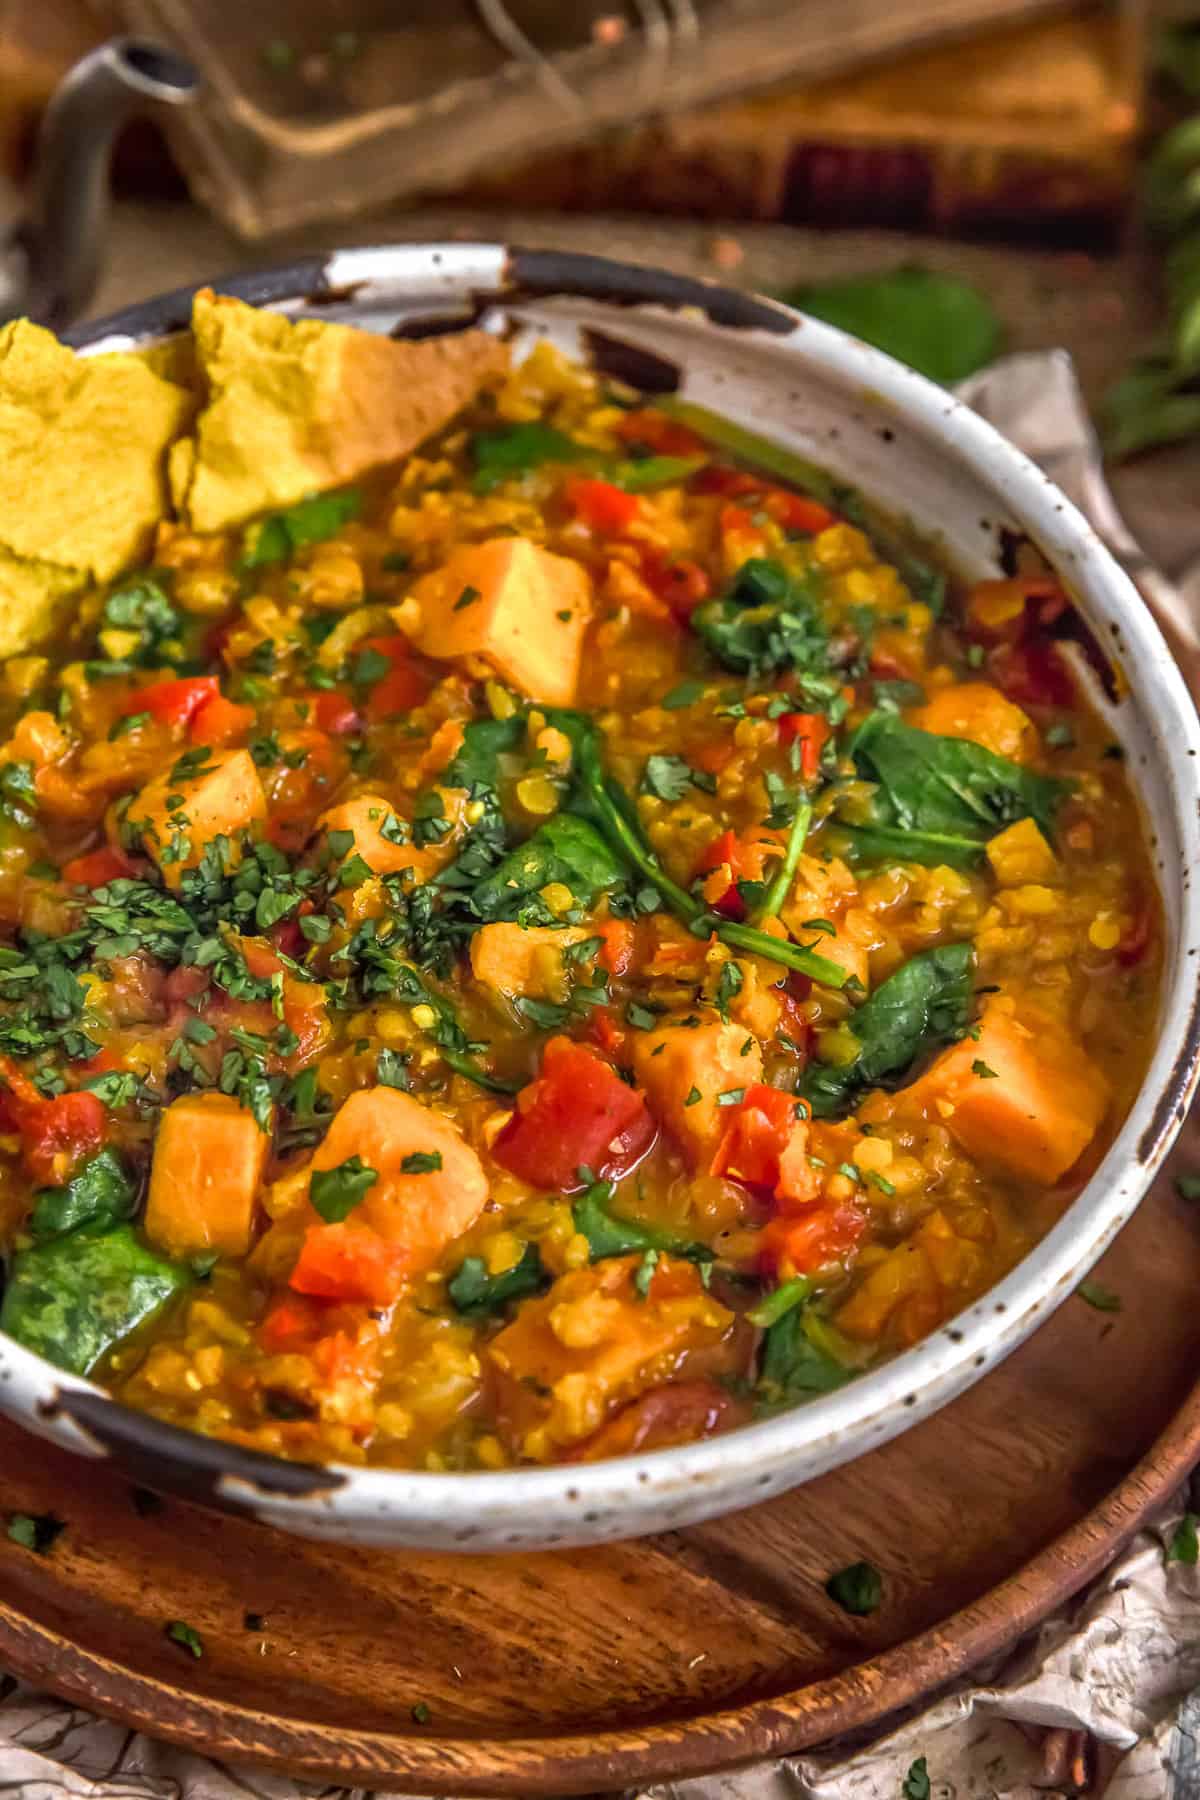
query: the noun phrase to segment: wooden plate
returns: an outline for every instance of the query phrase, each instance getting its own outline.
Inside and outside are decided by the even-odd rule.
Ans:
[[[779,1500],[711,1524],[627,1545],[537,1555],[464,1557],[362,1551],[306,1542],[170,1500],[144,1515],[123,1479],[0,1424],[0,1504],[9,1511],[55,1512],[68,1526],[45,1557],[0,1538],[0,1664],[72,1700],[225,1761],[259,1761],[292,1774],[435,1793],[536,1795],[610,1789],[797,1749],[879,1720],[1007,1644],[1095,1574],[1200,1456],[1200,1210],[1177,1198],[1169,1170],[1095,1273],[1123,1302],[1116,1314],[1071,1298],[1028,1344],[968,1394],[894,1443]],[[829,1573],[864,1557],[884,1571],[884,1604],[865,1620],[842,1613],[823,1592]],[[191,1624],[205,1643],[199,1661],[164,1634],[171,1619]],[[1200,1133],[1193,1124],[1172,1165],[1200,1167]]]

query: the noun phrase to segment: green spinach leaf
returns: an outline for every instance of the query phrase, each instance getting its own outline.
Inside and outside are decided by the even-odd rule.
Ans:
[[[301,547],[331,538],[350,520],[358,516],[362,505],[362,495],[359,489],[349,488],[339,491],[307,497],[290,508],[267,516],[246,528],[240,561],[243,568],[250,569],[285,560]]]
[[[762,1345],[757,1391],[760,1411],[767,1412],[792,1405],[810,1395],[832,1391],[851,1379],[854,1371],[834,1355],[817,1318],[804,1298],[800,1298],[769,1323]]]
[[[0,1329],[60,1368],[85,1376],[107,1352],[190,1284],[188,1270],[163,1260],[141,1245],[127,1224],[98,1235],[85,1229],[15,1253],[0,1312]]]
[[[861,777],[878,784],[874,817],[863,825],[849,827],[859,855],[895,855],[908,860],[965,866],[982,856],[987,840],[1007,825],[1030,816],[1052,842],[1056,812],[1073,784],[1032,772],[974,742],[927,733],[902,721],[895,713],[874,712],[863,722],[847,746]]]
[[[860,1047],[854,1061],[844,1066],[810,1064],[796,1088],[818,1118],[850,1111],[863,1091],[908,1071],[919,1056],[962,1038],[969,1025],[972,999],[973,949],[969,943],[937,947],[917,954],[880,985],[847,1022]]]
[[[119,1157],[107,1148],[88,1160],[65,1185],[41,1190],[35,1195],[29,1226],[31,1236],[40,1243],[63,1236],[85,1225],[113,1225],[131,1217],[136,1207],[137,1191]]]
[[[525,842],[507,854],[491,874],[476,886],[471,897],[478,918],[490,921],[514,918],[548,883],[567,885],[581,906],[589,906],[597,894],[622,884],[626,871],[598,830],[586,820],[563,812],[540,826]]]

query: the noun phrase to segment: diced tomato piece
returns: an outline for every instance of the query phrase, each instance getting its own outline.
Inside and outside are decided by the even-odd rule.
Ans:
[[[323,1381],[330,1388],[347,1383],[366,1388],[373,1384],[378,1375],[378,1346],[373,1343],[361,1343],[347,1331],[340,1331],[321,1338],[311,1353],[311,1359]]]
[[[769,1221],[762,1231],[760,1244],[763,1261],[782,1275],[808,1274],[828,1264],[842,1260],[855,1248],[867,1228],[867,1216],[851,1203],[815,1204],[804,1207],[798,1212],[781,1216]]]
[[[787,713],[780,718],[780,736],[783,743],[799,742],[801,746],[800,757],[800,772],[807,780],[815,777],[818,772],[822,750],[831,733],[831,727],[824,715],[811,713]]]
[[[713,465],[700,470],[691,478],[690,486],[694,492],[718,495],[728,498],[736,498],[751,494],[761,494],[764,486],[762,478],[726,465]]]
[[[646,1153],[656,1130],[641,1093],[627,1086],[608,1063],[585,1047],[560,1036],[546,1044],[539,1077],[518,1094],[514,1119],[493,1145],[494,1160],[534,1186],[548,1190],[571,1191],[580,1188],[579,1167],[591,1168],[598,1176],[615,1177],[624,1173]]]
[[[99,1151],[105,1138],[108,1113],[102,1101],[91,1092],[69,1092],[50,1099],[28,1098],[11,1089],[11,1078],[5,1074],[10,1083],[9,1103],[21,1141],[26,1169],[39,1185],[62,1183],[75,1167]]]
[[[689,427],[654,409],[640,408],[625,412],[616,428],[616,434],[625,444],[640,445],[660,455],[685,456],[704,452],[707,447],[703,439]]]
[[[193,743],[213,746],[225,744],[249,731],[254,724],[256,715],[253,707],[233,702],[218,693],[204,701],[192,717],[189,726],[189,735]]]
[[[765,492],[764,506],[770,517],[785,530],[813,535],[826,529],[837,522],[836,515],[822,504],[808,497],[780,488],[772,487]]]
[[[109,846],[102,846],[70,860],[62,866],[61,875],[65,882],[94,889],[105,885],[110,881],[131,875],[133,866],[123,854]]]
[[[298,1259],[289,1279],[289,1285],[300,1293],[318,1298],[384,1306],[395,1300],[403,1284],[403,1256],[370,1227],[350,1220],[309,1227]]]
[[[319,982],[300,979],[287,970],[270,944],[250,937],[242,937],[238,941],[248,972],[259,979],[267,979],[283,970],[282,1007],[284,1023],[296,1035],[297,1043],[286,1059],[290,1067],[299,1067],[323,1045],[328,1036],[329,1025],[324,986]],[[228,1012],[244,1022],[244,1028],[268,1036],[274,1027],[270,1002],[236,1001],[229,1005]],[[224,1011],[225,1002],[217,1001]]]
[[[387,658],[391,665],[390,672],[382,677],[370,688],[366,707],[367,719],[376,722],[403,715],[426,698],[430,685],[428,679],[413,662],[409,640],[401,634],[366,638],[359,649],[375,652]]]
[[[206,704],[220,696],[218,678],[205,676],[174,679],[139,688],[128,697],[121,709],[123,717],[149,711],[158,723],[173,727],[187,727]]]
[[[313,1343],[321,1336],[327,1311],[326,1307],[305,1295],[293,1294],[284,1296],[275,1302],[258,1327],[257,1334],[259,1344],[270,1356],[302,1349]]]
[[[334,691],[323,691],[317,695],[312,705],[312,716],[320,730],[335,735],[348,735],[361,731],[363,720],[352,699],[347,695]]]
[[[604,942],[598,956],[599,963],[612,975],[619,977],[627,973],[632,963],[635,949],[635,928],[632,921],[623,919],[611,919],[599,925],[597,930]]]
[[[700,565],[689,559],[668,557],[660,548],[646,545],[641,552],[641,577],[654,595],[666,604],[677,618],[686,620],[698,604],[709,596],[712,590],[709,577]]]
[[[748,1088],[742,1101],[731,1113],[724,1135],[713,1159],[710,1172],[752,1185],[774,1190],[780,1181],[780,1160],[797,1123],[795,1098],[777,1088],[760,1083]]]
[[[1023,643],[997,648],[989,658],[988,669],[992,678],[1007,698],[1021,705],[1068,707],[1075,703],[1074,687],[1067,667],[1059,656],[1053,640],[1033,638]]]
[[[564,493],[567,504],[582,523],[601,535],[617,535],[626,530],[640,512],[640,503],[637,496],[611,483],[595,477],[570,476],[565,484]]]

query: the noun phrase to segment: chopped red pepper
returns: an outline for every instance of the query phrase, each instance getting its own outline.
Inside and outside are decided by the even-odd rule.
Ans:
[[[189,734],[192,743],[213,746],[226,744],[235,738],[244,735],[254,726],[256,715],[253,707],[233,702],[219,693],[206,699],[190,719]]]
[[[588,1048],[560,1036],[546,1044],[539,1076],[517,1096],[515,1116],[493,1146],[493,1157],[504,1167],[534,1185],[548,1190],[573,1191],[582,1185],[578,1171],[583,1166],[606,1178],[624,1173],[649,1150],[656,1131],[642,1095],[622,1081],[610,1065]]]
[[[787,713],[779,720],[781,741],[786,744],[796,741],[800,744],[800,773],[807,779],[817,776],[822,751],[831,734],[830,724],[824,715],[811,713]]]
[[[1058,654],[1055,641],[1047,639],[1032,638],[1013,646],[1002,645],[992,652],[988,660],[988,671],[995,683],[1008,698],[1021,705],[1068,707],[1075,705],[1074,687],[1068,669]]]
[[[702,852],[695,866],[694,874],[708,873],[724,868],[729,870],[729,885],[720,894],[706,896],[712,909],[731,919],[740,921],[746,917],[746,907],[736,885],[741,881],[758,881],[763,878],[766,862],[766,852],[771,840],[764,840],[761,830],[747,838],[738,837],[730,828],[711,841]]]
[[[204,676],[175,679],[152,684],[137,690],[128,697],[121,709],[123,717],[149,711],[158,723],[173,727],[189,726],[194,718],[208,702],[219,697],[219,680],[215,677]]]
[[[368,1226],[351,1220],[309,1227],[288,1284],[297,1292],[318,1298],[385,1306],[396,1299],[403,1284],[403,1265],[396,1249]]]
[[[774,521],[788,531],[814,535],[837,523],[836,515],[822,504],[805,496],[784,489],[772,487],[765,491],[764,500],[765,510]]]
[[[1141,961],[1153,940],[1154,932],[1154,913],[1148,902],[1142,897],[1138,902],[1130,922],[1122,934],[1116,948],[1117,961],[1124,967],[1132,967]]]
[[[364,721],[350,696],[334,691],[323,691],[318,694],[312,704],[312,717],[320,730],[333,735],[348,735],[362,731]],[[384,677],[385,683],[390,677]]]
[[[707,447],[704,441],[695,431],[655,409],[639,408],[625,412],[616,428],[616,434],[623,443],[642,446],[658,455],[687,456],[705,451]]]
[[[708,598],[712,590],[709,577],[700,565],[690,559],[669,557],[656,546],[646,546],[641,549],[640,572],[643,580],[657,598],[663,601],[677,618],[686,620],[700,602]]]
[[[632,920],[612,919],[599,924],[597,931],[603,941],[598,957],[600,964],[612,975],[619,977],[627,973],[633,961],[635,946],[635,928]]]
[[[592,530],[606,536],[618,535],[627,529],[640,512],[639,497],[611,483],[598,478],[583,476],[570,476],[566,482],[564,492],[567,504],[578,518]]]
[[[129,877],[134,867],[121,852],[106,845],[69,860],[61,869],[62,879],[69,884],[95,889],[121,877]]]

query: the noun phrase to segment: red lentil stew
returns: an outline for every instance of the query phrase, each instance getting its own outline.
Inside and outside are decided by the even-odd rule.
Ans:
[[[1070,603],[1040,569],[964,587],[856,496],[697,408],[613,387],[543,345],[512,369],[494,345],[472,392],[432,436],[349,485],[332,446],[332,484],[218,530],[167,508],[137,568],[85,588],[50,649],[4,663],[0,799],[0,1239],[5,1269],[0,1328],[156,1417],[283,1457],[458,1470],[597,1458],[687,1441],[833,1389],[939,1326],[1003,1275],[1047,1231],[1095,1166],[1140,1085],[1155,1024],[1162,932],[1138,815],[1111,737],[1082,701],[1057,639]]]

